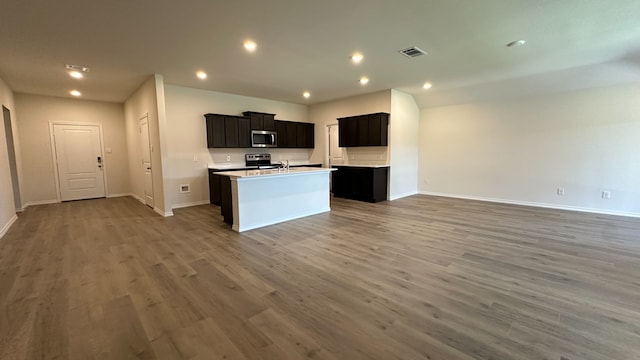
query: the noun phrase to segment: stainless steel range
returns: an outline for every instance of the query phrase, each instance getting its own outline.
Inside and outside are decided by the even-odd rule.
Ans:
[[[265,153],[267,154],[245,154],[245,163],[246,167],[255,167],[259,169],[267,169],[278,168],[281,164],[271,164],[271,154]]]

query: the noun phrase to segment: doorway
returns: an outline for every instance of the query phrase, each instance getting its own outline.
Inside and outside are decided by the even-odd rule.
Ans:
[[[153,182],[152,176],[151,155],[152,148],[151,146],[149,132],[149,123],[148,114],[140,119],[139,126],[141,146],[142,163],[142,167],[144,179],[144,200],[145,204],[154,209]]]
[[[104,170],[104,160],[102,152],[101,129],[99,125],[68,124],[52,124],[55,162],[57,166],[57,173],[60,197],[61,201],[79,200],[106,197]]]
[[[343,149],[339,145],[339,128],[338,124],[331,124],[327,125],[328,133],[328,144],[327,148],[328,156],[328,166],[330,167],[344,163],[343,153]],[[332,191],[332,182],[333,176],[329,176],[330,180],[329,184],[330,188],[330,191]]]
[[[328,135],[329,143],[328,150],[329,168],[333,165],[344,164],[343,149],[339,145],[339,128],[338,124],[332,124],[327,126],[328,128]]]
[[[4,122],[4,126],[7,146],[11,179],[13,191],[14,200],[14,204],[16,211],[22,211],[22,205],[19,186],[19,181],[17,167],[17,162],[15,152],[15,148],[11,120],[10,110],[4,106],[2,106]]]

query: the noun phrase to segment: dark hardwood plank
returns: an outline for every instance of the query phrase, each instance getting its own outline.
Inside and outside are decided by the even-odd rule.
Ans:
[[[135,358],[160,359],[439,359],[443,360],[498,359],[636,359],[640,346],[640,219],[618,217],[417,195],[395,201],[372,204],[333,198],[331,212],[238,234],[224,224],[218,207],[207,205],[175,210],[175,217],[162,218],[132,198],[99,199],[29,207],[0,241],[0,358],[119,359]]]

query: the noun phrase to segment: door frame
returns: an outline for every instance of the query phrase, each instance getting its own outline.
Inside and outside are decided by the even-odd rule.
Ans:
[[[326,145],[325,158],[327,162],[326,162],[328,166],[331,166],[331,156],[330,151],[331,145],[330,132],[332,126],[336,126],[340,125],[336,122],[337,123],[332,123],[326,124],[326,128],[327,132],[325,133]],[[343,162],[344,160],[344,151],[343,153]]]
[[[153,176],[155,169],[153,162],[153,147],[151,143],[150,124],[149,113],[147,112],[139,117],[137,126],[140,130],[138,134],[139,134],[139,142],[141,154],[141,163],[145,162],[144,161],[144,156],[142,153],[142,140],[140,123],[146,118],[147,122],[147,133],[149,152],[149,163],[151,167],[151,188],[153,203],[151,206],[146,202],[146,192],[144,181],[145,174],[143,169],[142,173],[143,185],[143,199],[142,203],[150,207],[155,210],[156,206],[156,201]]]
[[[60,182],[57,161],[57,157],[55,145],[54,129],[54,125],[92,126],[97,126],[99,130],[100,148],[103,161],[102,164],[103,165],[102,170],[103,182],[105,190],[105,198],[109,197],[107,178],[107,171],[108,163],[106,158],[104,155],[104,144],[102,124],[98,123],[85,122],[63,121],[50,120],[49,123],[50,141],[52,161],[54,172],[56,191],[56,198],[57,202],[61,202],[61,197]]]
[[[7,146],[7,153],[9,164],[12,187],[12,191],[14,196],[14,205],[16,213],[24,211],[24,207],[22,199],[22,191],[23,187],[21,181],[22,177],[20,167],[18,164],[17,146],[17,135],[15,127],[13,125],[13,121],[10,109],[2,103],[2,120],[3,124],[2,126],[5,131],[5,135]],[[4,116],[5,110],[9,115],[8,120]],[[8,122],[9,129],[7,129],[7,124]]]

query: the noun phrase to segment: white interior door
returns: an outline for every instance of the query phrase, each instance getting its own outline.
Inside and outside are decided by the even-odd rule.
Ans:
[[[343,149],[339,145],[339,126],[336,124],[333,125],[328,125],[329,133],[329,144],[328,148],[329,152],[329,166],[336,164],[344,164],[343,153]]]
[[[96,125],[78,125],[54,124],[53,127],[59,187],[62,201],[97,198],[105,197],[105,189],[103,167],[103,158],[100,131],[100,127]]]
[[[154,206],[152,173],[151,160],[151,147],[149,133],[148,115],[140,119],[140,127],[139,125],[141,143],[142,165],[144,177],[144,198],[145,204],[153,208]]]

